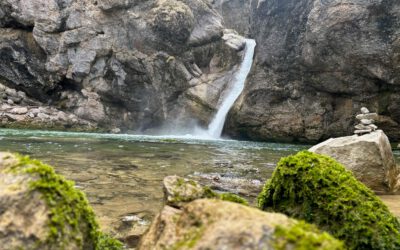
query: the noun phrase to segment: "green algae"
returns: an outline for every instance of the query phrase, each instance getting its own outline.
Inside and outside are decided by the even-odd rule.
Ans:
[[[63,176],[56,174],[52,167],[37,160],[33,160],[26,156],[22,156],[16,155],[18,162],[3,171],[18,174],[28,174],[34,177],[29,184],[31,191],[37,191],[41,193],[50,211],[49,216],[49,231],[46,240],[37,243],[38,246],[52,246],[52,248],[63,249],[70,245],[72,240],[80,249],[111,250],[116,250],[123,249],[122,243],[104,234],[99,230],[99,226],[95,218],[95,214],[90,206],[84,193],[74,187],[74,182],[66,180]]]
[[[245,199],[235,194],[231,193],[222,193],[220,194],[212,190],[210,187],[207,186],[203,188],[204,193],[203,197],[205,198],[214,199],[218,199],[222,200],[236,203],[248,206],[248,201]]]
[[[219,197],[221,200],[228,201],[248,206],[248,201],[245,199],[235,194],[229,193],[223,193],[219,195]]]
[[[300,250],[344,250],[344,243],[336,239],[329,234],[325,232],[321,232],[313,225],[311,225],[303,221],[300,221],[290,226],[279,226],[275,228],[273,243],[274,249],[279,250],[293,249]]]
[[[355,179],[353,174],[336,161],[326,156],[319,155],[304,151],[292,156],[282,158],[274,172],[272,178],[268,180],[258,198],[259,207],[263,210],[281,212],[298,219],[303,219],[308,222],[316,224],[320,229],[328,231],[337,238],[344,241],[348,249],[400,249],[400,222],[391,214],[386,206],[370,189]]]
[[[207,186],[203,188],[204,194],[203,193],[204,198],[218,198],[218,196],[220,196],[209,187]]]

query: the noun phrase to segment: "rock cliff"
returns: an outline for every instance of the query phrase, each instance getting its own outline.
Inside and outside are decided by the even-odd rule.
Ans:
[[[163,125],[172,124],[173,128],[185,124],[188,128],[194,120],[206,127],[213,115],[240,59],[240,46],[228,46],[234,44],[222,39],[225,28],[235,29],[238,33],[256,39],[257,43],[255,61],[244,91],[229,114],[224,133],[233,137],[258,140],[295,141],[320,141],[327,138],[351,134],[355,114],[363,105],[380,115],[375,123],[393,140],[400,140],[400,71],[398,67],[400,56],[400,2],[393,0],[331,0],[327,1],[311,0],[146,0],[142,1],[108,0],[45,0],[31,1],[5,0],[0,3],[0,84],[25,93],[27,97],[39,102],[35,105],[58,109],[49,116],[56,116],[59,111],[75,116],[76,123],[70,122],[64,127],[73,128],[85,123],[107,129],[118,128],[124,130],[153,131]],[[16,122],[2,114],[2,127]],[[13,100],[3,97],[2,102],[12,105]]]
[[[331,137],[351,134],[355,121],[353,117],[362,106],[366,106],[372,111],[381,115],[376,124],[385,131],[391,140],[400,140],[400,97],[399,93],[400,87],[399,53],[400,49],[400,2],[392,0],[373,0],[369,1],[349,0],[331,0],[327,1],[307,0],[272,0],[268,1],[252,0],[251,5],[250,36],[257,40],[256,56],[252,72],[242,95],[231,112],[224,131],[231,136],[260,140],[299,141],[316,141]]]
[[[25,93],[27,97],[35,100],[39,106],[48,105],[59,110],[71,113],[84,120],[105,128],[117,127],[126,130],[143,130],[160,126],[165,123],[179,121],[184,124],[194,119],[206,125],[218,103],[219,97],[224,90],[240,58],[237,48],[230,48],[229,41],[223,40],[224,29],[222,17],[214,10],[211,4],[204,0],[157,0],[137,1],[103,0],[92,1],[76,0],[63,1],[49,0],[30,1],[16,0],[5,0],[0,3],[0,82],[11,89]],[[1,101],[13,105],[9,98],[3,97]],[[5,118],[4,124],[16,123]]]

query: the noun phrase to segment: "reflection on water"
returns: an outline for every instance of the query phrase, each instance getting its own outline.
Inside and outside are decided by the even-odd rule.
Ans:
[[[256,195],[260,187],[271,174],[277,161],[282,157],[307,148],[309,146],[271,143],[242,142],[227,140],[202,140],[198,138],[188,136],[178,137],[157,137],[133,135],[118,135],[35,131],[7,130],[0,130],[0,151],[11,151],[29,155],[54,166],[57,172],[76,182],[76,186],[86,193],[98,216],[103,228],[114,234],[131,235],[141,234],[147,227],[155,213],[159,211],[162,205],[162,179],[168,175],[190,176],[214,187],[252,196]],[[396,158],[400,159],[400,151],[395,151]]]

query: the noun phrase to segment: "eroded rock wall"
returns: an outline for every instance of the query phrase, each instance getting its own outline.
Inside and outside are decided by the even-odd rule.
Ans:
[[[372,0],[368,1],[350,0],[331,0],[327,1],[311,0],[271,0],[267,1],[253,0],[251,4],[251,21],[250,34],[257,42],[256,55],[252,72],[248,79],[244,92],[231,112],[224,131],[232,136],[257,140],[302,141],[317,141],[330,137],[352,134],[355,121],[353,117],[363,105],[381,115],[376,124],[386,132],[391,140],[400,140],[400,71],[399,67],[400,49],[400,2],[393,0]]]
[[[216,10],[220,13],[223,18],[225,27],[236,30],[239,33],[243,35],[248,36],[250,32],[250,24],[252,16],[251,15],[251,0],[212,0],[213,5]]]
[[[8,87],[25,92],[27,96],[44,104],[75,114],[80,118],[97,124],[104,128],[118,127],[124,130],[145,130],[173,121],[187,122],[192,119],[204,124],[208,122],[218,103],[218,98],[207,98],[221,95],[236,65],[240,60],[240,53],[226,45],[222,39],[224,27],[221,17],[206,0],[156,0],[136,1],[102,0],[93,1],[79,0],[58,1],[54,0],[27,1],[21,0],[5,0],[0,3],[0,81]],[[200,95],[196,88],[202,86],[211,95]],[[217,80],[221,83],[215,85],[211,84]]]

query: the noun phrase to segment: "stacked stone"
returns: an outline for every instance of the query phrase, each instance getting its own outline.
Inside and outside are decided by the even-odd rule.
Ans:
[[[378,127],[374,124],[374,121],[378,118],[378,114],[376,113],[370,113],[368,109],[364,107],[362,107],[361,110],[361,114],[357,115],[356,118],[359,122],[360,123],[355,126],[356,131],[355,129],[354,133],[358,135],[362,135],[370,133],[376,130],[377,130]]]

